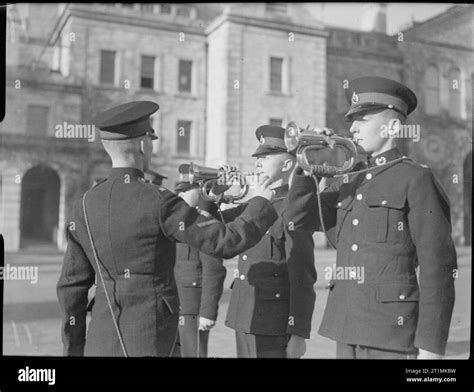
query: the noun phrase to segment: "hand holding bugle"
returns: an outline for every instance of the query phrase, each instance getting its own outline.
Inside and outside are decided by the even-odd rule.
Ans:
[[[235,166],[227,165],[222,165],[219,169],[197,165],[191,162],[188,166],[188,171],[187,175],[189,183],[196,183],[200,185],[200,195],[204,200],[213,202],[222,201],[224,192],[234,185],[238,185],[242,188],[237,195],[225,195],[225,202],[231,203],[231,202],[242,199],[248,194],[250,185],[258,184],[258,174],[250,172],[242,172],[237,170]],[[180,172],[183,172],[183,165],[180,165]]]
[[[286,127],[285,136],[285,145],[289,151],[296,151],[297,162],[302,169],[315,175],[326,177],[333,177],[333,176],[346,173],[352,170],[358,160],[358,151],[357,147],[351,139],[346,138],[334,135],[334,132],[328,128],[311,128],[308,126],[304,129],[298,127],[294,122],[290,122]],[[329,156],[334,155],[335,150],[342,150],[345,155],[345,162],[340,166],[335,166],[327,165],[325,161],[321,162],[321,158],[317,152],[324,149]]]

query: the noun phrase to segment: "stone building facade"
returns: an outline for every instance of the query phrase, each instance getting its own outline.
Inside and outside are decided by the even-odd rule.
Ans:
[[[89,118],[98,111],[129,100],[154,100],[161,108],[152,120],[160,139],[154,145],[153,168],[170,178],[163,185],[173,189],[179,163],[192,162],[214,166],[227,161],[249,171],[253,170],[254,160],[250,156],[256,147],[255,128],[264,123],[285,124],[292,119],[299,124],[326,125],[346,134],[349,126],[341,120],[348,107],[343,95],[346,82],[358,76],[385,76],[408,84],[419,96],[419,108],[409,121],[420,126],[422,136],[419,142],[400,138],[400,147],[404,153],[432,167],[450,196],[452,205],[453,235],[458,244],[468,243],[470,232],[472,168],[471,159],[473,49],[472,42],[472,7],[456,6],[438,16],[392,36],[386,35],[384,5],[376,12],[373,31],[355,31],[325,26],[301,4],[284,3],[211,4],[25,4],[9,5],[7,44],[7,116],[0,126],[0,230],[4,235],[8,251],[48,242],[64,250],[64,226],[72,200],[89,188],[94,181],[107,175],[111,163],[97,139],[57,137],[57,126],[64,124],[86,125]]]

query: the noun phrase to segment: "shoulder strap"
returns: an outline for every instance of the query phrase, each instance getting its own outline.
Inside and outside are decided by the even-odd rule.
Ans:
[[[120,330],[115,317],[110,299],[106,288],[105,283],[100,266],[100,265],[90,230],[88,219],[86,211],[86,205],[85,201],[88,191],[83,195],[82,202],[83,210],[86,227],[90,243],[94,257],[96,265],[103,287],[108,305],[111,315],[120,343],[123,352],[125,357],[128,357],[124,344]]]

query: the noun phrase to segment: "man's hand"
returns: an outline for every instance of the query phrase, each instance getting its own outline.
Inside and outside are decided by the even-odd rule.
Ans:
[[[442,355],[434,353],[421,349],[419,349],[419,353],[417,357],[417,359],[442,359]]]
[[[214,320],[211,320],[203,317],[199,317],[199,325],[198,329],[202,331],[207,331],[214,327],[216,323]]]
[[[255,190],[253,194],[254,197],[259,196],[264,198],[270,201],[272,200],[275,194],[273,190],[269,188],[270,184],[270,178],[266,176],[262,178],[259,177],[257,187],[256,185]]]
[[[333,130],[329,128],[324,127],[322,128],[313,128],[313,130],[315,133],[323,135],[330,136],[334,135],[334,131]]]
[[[306,343],[304,338],[296,335],[291,335],[291,337],[289,341],[287,346],[286,351],[287,358],[300,358],[305,354],[306,350]]]

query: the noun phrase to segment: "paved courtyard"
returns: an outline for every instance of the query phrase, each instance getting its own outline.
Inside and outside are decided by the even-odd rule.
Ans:
[[[4,355],[62,356],[62,346],[60,332],[60,311],[56,296],[55,288],[62,264],[62,254],[44,250],[38,250],[34,252],[9,253],[5,255],[5,265],[16,266],[38,266],[38,282],[8,280],[4,281],[3,338]],[[459,274],[456,283],[456,300],[446,355],[447,359],[466,359],[469,355],[471,296],[471,248],[461,247],[457,249],[458,254]],[[317,296],[315,309],[313,314],[311,339],[307,341],[307,351],[304,358],[335,358],[335,343],[317,334],[327,297],[326,282],[324,275],[324,268],[335,263],[335,250],[315,250],[318,279],[315,287]],[[237,260],[230,260],[225,263],[228,271],[216,327],[211,332],[209,347],[209,357],[235,357],[234,332],[223,324],[230,297],[230,285]]]

